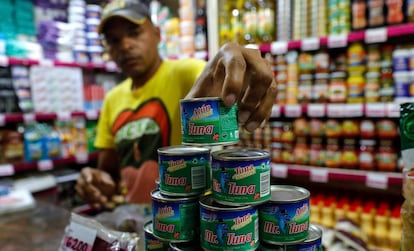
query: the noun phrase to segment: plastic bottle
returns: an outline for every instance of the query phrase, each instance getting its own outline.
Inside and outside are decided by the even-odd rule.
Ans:
[[[389,236],[388,238],[389,234],[388,219],[389,210],[388,205],[382,203],[377,211],[375,218],[375,228],[374,232],[375,238],[375,246],[381,248],[385,248],[389,246],[389,240],[388,242]]]
[[[334,214],[335,204],[334,198],[330,196],[324,202],[322,209],[322,218],[321,225],[322,225],[329,228],[333,228],[335,225],[335,218]]]
[[[246,0],[243,5],[244,9],[243,17],[243,21],[245,28],[244,39],[246,44],[253,44],[257,42],[257,27],[258,27],[257,23],[258,19],[257,14],[257,9],[255,3],[255,1],[251,0]]]
[[[206,11],[205,0],[198,0],[197,3],[196,15],[195,22],[196,20],[195,35],[194,39],[195,49],[197,51],[206,51],[207,49],[207,20]]]
[[[274,1],[266,0],[258,0],[258,35],[262,43],[268,43],[272,42],[274,37],[275,37],[275,10]]]
[[[389,248],[393,250],[397,250],[400,248],[401,242],[402,225],[401,216],[401,207],[399,206],[395,206],[391,214],[391,216],[389,220],[390,225],[389,234]]]
[[[231,27],[230,20],[230,5],[228,0],[224,0],[219,2],[221,3],[219,14],[219,39],[220,45],[222,45],[228,42],[232,41]]]
[[[317,196],[312,196],[310,200],[311,207],[310,216],[310,221],[315,224],[320,224],[321,222],[321,208],[322,200],[323,196],[320,194],[315,195]]]
[[[371,200],[364,205],[361,215],[361,228],[368,238],[368,246],[372,246],[374,243],[374,213],[373,215],[375,205]]]

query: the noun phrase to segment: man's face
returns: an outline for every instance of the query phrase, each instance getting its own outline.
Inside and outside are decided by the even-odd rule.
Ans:
[[[157,62],[159,58],[158,51],[158,44],[160,40],[160,34],[159,29],[152,24],[148,19],[141,25],[137,25],[123,18],[113,17],[105,26],[104,33],[106,46],[112,59],[124,73],[132,77],[139,77],[148,73]]]

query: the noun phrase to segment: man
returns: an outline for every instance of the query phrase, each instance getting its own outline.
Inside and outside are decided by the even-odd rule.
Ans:
[[[151,21],[148,7],[136,0],[115,0],[105,7],[98,31],[102,34],[109,54],[123,72],[129,77],[109,92],[105,99],[98,124],[95,146],[100,149],[97,169],[87,167],[83,169],[77,182],[76,189],[81,198],[95,206],[105,204],[118,189],[121,180],[126,187],[128,203],[151,203],[150,193],[155,187],[155,180],[159,178],[157,159],[157,149],[164,146],[181,144],[180,113],[179,100],[183,98],[206,97],[221,97],[226,106],[238,103],[238,120],[247,130],[252,131],[268,118],[276,93],[276,88],[271,69],[257,50],[248,49],[234,43],[225,45],[207,64],[202,60],[189,59],[172,61],[162,59],[157,51],[160,40],[160,30]]]

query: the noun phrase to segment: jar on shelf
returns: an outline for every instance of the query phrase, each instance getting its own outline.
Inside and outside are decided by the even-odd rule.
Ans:
[[[369,119],[364,119],[360,121],[360,134],[361,138],[368,139],[373,139],[376,135],[376,126],[373,120]]]
[[[397,137],[398,135],[398,127],[396,122],[391,119],[380,119],[376,124],[376,131],[378,135],[381,139],[393,139]]]
[[[352,2],[352,7],[351,5],[352,11],[351,10],[352,20],[352,29],[362,29],[366,27],[367,26],[367,22],[366,15],[367,4],[365,0],[355,0],[353,1]]]
[[[326,127],[324,122],[320,119],[314,118],[312,118],[309,123],[310,132],[310,136],[313,137],[320,137],[325,136],[326,131]]]
[[[273,121],[275,122],[271,122],[271,127],[272,133],[271,131],[272,142],[281,142],[281,138],[283,131],[283,122],[279,121]]]
[[[293,143],[289,142],[290,143],[282,143],[282,162],[288,164],[294,164],[293,146]]]
[[[299,137],[305,137],[309,135],[309,124],[307,120],[308,119],[302,118],[298,118],[294,120],[294,125],[293,123],[294,131],[295,135]]]
[[[370,72],[379,72],[380,70],[381,55],[380,46],[376,44],[371,44],[367,46],[367,71]]]
[[[376,162],[375,157],[376,151],[375,147],[376,145],[376,141],[374,140],[364,139],[366,140],[360,140],[360,148],[358,160],[359,160],[359,169],[363,170],[367,170],[370,171],[375,170],[376,166]]]
[[[392,172],[398,171],[397,170],[397,165],[398,155],[396,150],[393,146],[393,144],[392,140],[380,140],[378,150],[376,157],[377,161],[377,167],[379,171]]]
[[[283,163],[282,152],[282,143],[276,142],[272,142],[271,147],[271,162],[276,163]]]
[[[365,102],[368,103],[372,103],[379,102],[380,100],[380,76],[379,72],[367,72],[365,76],[366,76],[366,81],[364,89],[364,94]]]
[[[308,103],[311,101],[312,97],[313,76],[312,74],[311,74],[301,74],[299,77],[298,93],[298,97],[297,98],[299,103]]]
[[[264,126],[263,131],[263,143],[264,147],[270,147],[272,140],[272,130],[269,123],[268,123]]]
[[[342,136],[347,137],[357,137],[360,133],[360,122],[354,119],[344,119],[342,122],[341,129],[342,127]]]
[[[323,142],[322,138],[311,138],[311,143],[309,149],[309,164],[313,166],[325,166],[326,152],[323,146]]]
[[[400,23],[404,21],[403,4],[403,0],[386,0],[387,14],[387,23],[390,24],[396,24]]]
[[[367,7],[368,5],[368,26],[371,27],[376,27],[385,25],[385,23],[384,0],[368,0]]]
[[[309,163],[309,148],[307,144],[307,139],[304,137],[299,137],[298,139],[297,137],[296,143],[293,150],[293,155],[295,163],[299,165],[308,165]]]
[[[365,79],[362,72],[358,71],[351,71],[353,72],[349,72],[349,76],[347,80],[347,102],[350,103],[360,103],[364,102],[364,95]]]
[[[293,131],[293,127],[291,122],[284,122],[283,125],[281,137],[281,142],[287,143],[291,143],[294,142],[295,138],[295,135]]]
[[[380,101],[383,102],[390,102],[394,101],[395,90],[394,87],[394,81],[392,75],[392,73],[381,73],[380,88],[379,92],[380,96]]]
[[[363,68],[365,66],[366,58],[366,52],[363,44],[359,42],[354,42],[356,43],[352,43],[348,48],[347,52],[347,56],[348,68],[351,67],[359,67]]]
[[[341,125],[339,121],[335,119],[328,119],[325,124],[326,128],[325,129],[326,137],[331,138],[336,138],[342,136],[342,129]]]
[[[326,51],[323,50],[316,53],[315,53],[314,57],[314,61],[315,69],[316,74],[321,73],[329,73],[330,59],[329,53]]]
[[[332,103],[342,103],[346,102],[347,96],[347,94],[346,73],[342,72],[335,72],[331,74],[331,79],[329,85],[329,92],[328,90],[329,96],[329,101]]]
[[[327,73],[319,73],[315,74],[315,80],[313,86],[312,92],[313,96],[312,97],[312,101],[316,103],[324,103],[328,102],[329,79],[329,74]]]
[[[341,150],[339,146],[339,139],[333,138],[329,138],[327,139],[326,152],[326,156],[325,163],[327,167],[333,168],[337,168],[341,167]]]
[[[343,168],[350,169],[357,169],[359,164],[358,157],[358,152],[356,148],[356,144],[355,139],[351,139],[347,138],[349,139],[344,139],[344,140],[341,157],[341,165]]]

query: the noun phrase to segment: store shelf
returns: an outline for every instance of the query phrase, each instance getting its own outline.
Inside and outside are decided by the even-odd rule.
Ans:
[[[378,118],[382,118],[386,117],[391,118],[398,118],[400,114],[400,103],[367,103],[353,104],[349,103],[327,104],[316,104],[279,105],[273,105],[272,110],[271,118],[286,117],[295,118],[304,116],[315,117],[347,118],[367,117]]]
[[[68,120],[73,117],[77,117],[81,116],[91,120],[95,120],[99,117],[100,111],[98,110],[89,110],[87,111],[66,112],[54,113],[22,113],[4,114],[0,114],[0,126],[3,126],[8,123],[17,123],[22,122],[29,123],[34,121],[53,120],[57,119],[64,120]]]
[[[278,164],[272,163],[272,177],[279,178],[287,178],[290,176],[294,176],[307,177],[312,182],[324,183],[333,182],[344,182],[345,185],[348,182],[358,183],[364,185],[369,188],[381,189],[385,190],[391,187],[396,187],[401,188],[402,186],[403,178],[401,173],[385,172],[369,171],[329,168],[288,164]]]
[[[414,35],[414,23],[404,23],[406,24],[395,25],[387,27],[374,28],[358,31],[353,31],[346,35],[334,35],[326,37],[314,38],[308,38],[300,40],[288,41],[277,41],[270,44],[263,44],[259,46],[260,51],[264,53],[270,52],[273,54],[282,54],[289,50],[295,50],[299,49],[308,50],[316,50],[322,47],[335,48],[346,47],[348,43],[365,41],[367,43],[375,43],[384,42],[392,38],[398,38],[402,36]]]
[[[76,156],[72,156],[65,158],[50,160],[42,160],[35,162],[26,162],[11,164],[0,164],[0,176],[11,176],[18,172],[22,172],[31,170],[46,171],[51,170],[60,165],[71,164],[75,163],[80,164],[84,164],[92,160],[96,160],[99,154],[95,153],[92,153],[90,154],[84,154]]]
[[[32,65],[54,66],[78,67],[85,69],[91,69],[104,70],[108,72],[117,72],[118,70],[114,62],[106,62],[101,64],[87,63],[66,62],[49,60],[47,59],[42,59],[38,60],[30,59],[18,58],[8,57],[4,55],[0,55],[0,65],[2,66],[19,65],[34,66]]]

